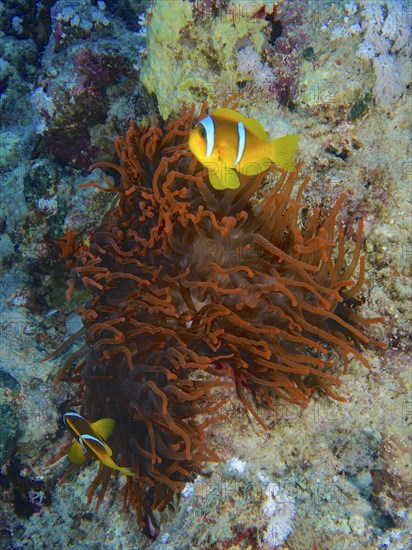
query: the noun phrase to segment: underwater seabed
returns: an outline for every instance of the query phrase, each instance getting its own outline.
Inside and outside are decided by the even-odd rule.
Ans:
[[[0,99],[4,121],[1,133],[2,202],[0,212],[2,272],[0,372],[2,424],[0,443],[2,499],[0,539],[1,548],[244,549],[272,548],[342,550],[357,548],[408,549],[411,543],[411,385],[409,324],[411,242],[410,59],[410,3],[383,1],[249,2],[218,0],[95,3],[60,0],[53,4],[41,2],[2,3],[0,21],[4,34],[0,51]],[[299,223],[306,223],[316,206],[322,208],[322,223],[342,192],[346,196],[336,223],[345,229],[349,258],[355,249],[358,220],[364,220],[365,285],[353,306],[362,318],[384,317],[385,322],[364,328],[370,338],[385,342],[388,349],[357,347],[371,367],[369,371],[352,355],[343,377],[343,360],[336,372],[343,384],[330,387],[347,401],[337,401],[321,391],[313,393],[306,408],[275,398],[272,408],[260,403],[244,390],[268,430],[264,430],[241,402],[234,387],[216,387],[215,398],[227,400],[218,412],[227,418],[206,428],[206,445],[225,462],[205,462],[193,471],[191,479],[161,512],[155,510],[142,530],[131,507],[123,512],[124,475],[112,475],[97,512],[98,490],[87,507],[87,493],[98,471],[97,460],[75,470],[66,484],[58,485],[69,464],[67,457],[46,467],[68,439],[61,417],[79,398],[79,387],[63,381],[53,387],[53,380],[78,343],[48,362],[44,358],[83,326],[75,308],[91,298],[85,290],[75,291],[70,302],[66,298],[67,282],[76,257],[85,250],[112,203],[112,195],[80,184],[103,181],[103,166],[89,174],[88,167],[95,162],[117,163],[114,139],[126,134],[130,118],[143,123],[149,116],[176,119],[182,106],[208,101],[212,111],[239,90],[239,111],[260,121],[273,138],[297,131],[302,178],[311,178],[303,193]],[[268,195],[278,179],[269,174],[259,188]],[[111,170],[109,184],[118,181]]]

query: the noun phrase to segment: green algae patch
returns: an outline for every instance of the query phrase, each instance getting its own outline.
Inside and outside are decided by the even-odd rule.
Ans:
[[[369,110],[369,104],[371,100],[371,94],[367,93],[361,98],[356,101],[350,110],[348,114],[348,120],[353,121],[366,114]]]
[[[226,12],[214,19],[208,18],[202,19],[201,24],[194,22],[193,4],[186,2],[170,2],[166,0],[160,0],[154,6],[148,27],[147,57],[141,71],[141,81],[148,91],[156,95],[161,115],[165,119],[178,113],[184,104],[206,100],[213,105],[237,91],[237,63],[238,51],[248,44],[252,44],[257,52],[261,52],[264,41],[262,30],[268,23],[263,20],[257,20],[246,17],[234,17]]]

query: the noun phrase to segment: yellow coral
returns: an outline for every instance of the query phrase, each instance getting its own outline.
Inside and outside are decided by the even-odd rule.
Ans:
[[[212,105],[219,103],[237,90],[237,60],[239,45],[243,42],[253,44],[256,51],[261,52],[264,40],[262,30],[267,21],[224,13],[215,18],[207,17],[202,25],[193,25],[193,4],[186,2],[171,2],[167,0],[158,0],[153,8],[152,17],[148,26],[147,58],[141,71],[141,81],[148,91],[156,95],[161,115],[166,119],[172,115],[176,115],[184,104],[206,100]]]

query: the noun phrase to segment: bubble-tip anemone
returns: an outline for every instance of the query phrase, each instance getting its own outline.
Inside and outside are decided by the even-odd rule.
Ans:
[[[254,207],[251,200],[267,172],[251,178],[242,177],[240,190],[215,191],[208,183],[206,172],[188,150],[187,141],[194,119],[194,108],[182,111],[179,118],[168,122],[148,121],[147,125],[131,123],[126,136],[115,140],[120,166],[104,162],[98,165],[117,172],[120,186],[115,187],[109,179],[94,186],[115,196],[114,204],[95,233],[88,249],[81,251],[72,274],[68,295],[78,283],[91,292],[91,301],[79,310],[83,320],[86,344],[61,368],[57,378],[81,384],[81,413],[91,420],[109,416],[117,423],[110,442],[115,463],[132,468],[136,477],[127,477],[123,498],[135,508],[142,524],[153,508],[163,509],[174,493],[181,491],[194,468],[202,462],[220,459],[205,443],[205,427],[224,418],[217,412],[225,400],[216,397],[215,386],[235,385],[239,398],[252,415],[266,428],[252,401],[253,396],[273,408],[277,397],[305,407],[314,389],[319,388],[335,399],[341,399],[329,386],[341,384],[336,372],[341,362],[346,373],[350,354],[369,367],[359,347],[380,344],[365,335],[364,326],[382,319],[361,319],[347,303],[361,289],[364,278],[364,260],[361,254],[362,224],[360,220],[352,258],[346,259],[344,229],[336,230],[336,218],[345,196],[341,196],[326,218],[317,207],[304,225],[300,221],[303,191],[310,178],[304,179],[292,197],[299,174],[280,172],[272,190]],[[89,502],[100,484],[99,506],[113,471],[101,465],[97,477],[88,492]],[[198,118],[202,118],[207,110],[205,104]]]

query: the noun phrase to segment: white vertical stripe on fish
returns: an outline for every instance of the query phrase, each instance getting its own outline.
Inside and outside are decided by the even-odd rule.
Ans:
[[[200,121],[206,132],[206,157],[210,157],[212,154],[214,147],[214,137],[215,133],[214,128],[214,123],[211,115]]]
[[[236,160],[234,164],[235,167],[240,161],[243,155],[245,147],[246,135],[245,128],[242,122],[241,121],[237,123],[238,133],[238,151]]]
[[[95,437],[91,435],[87,434],[83,434],[79,439],[80,442],[83,447],[84,448],[85,448],[84,444],[84,440],[93,442],[98,443],[106,452],[106,448],[102,442]]]
[[[83,450],[83,451],[85,455],[88,451],[88,450],[83,441],[83,436],[80,436],[78,441],[80,444]]]
[[[81,420],[84,420],[82,416],[79,414],[75,412],[67,412],[69,413],[65,413],[63,416],[64,421],[66,421],[66,418],[77,418]]]

